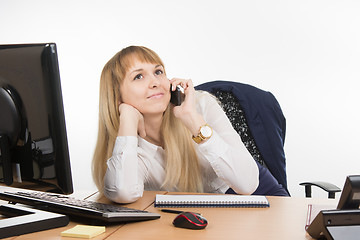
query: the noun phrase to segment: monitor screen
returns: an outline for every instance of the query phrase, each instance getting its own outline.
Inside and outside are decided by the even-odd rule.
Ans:
[[[42,44],[24,44],[0,45],[0,175],[1,181],[10,186],[36,190],[52,191],[65,194],[73,193],[73,188],[67,139],[59,71],[56,43],[44,43]]]
[[[360,175],[349,175],[351,176],[347,176],[339,201],[337,208],[338,210],[353,209],[359,209],[360,203]]]

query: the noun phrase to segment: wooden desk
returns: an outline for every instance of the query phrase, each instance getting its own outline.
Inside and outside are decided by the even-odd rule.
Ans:
[[[186,239],[199,239],[203,240],[212,239],[216,240],[223,239],[265,239],[269,240],[274,239],[289,239],[293,240],[300,239],[313,239],[305,232],[305,226],[307,214],[308,204],[311,203],[332,207],[336,207],[336,201],[324,199],[322,200],[299,198],[279,197],[268,197],[270,204],[270,208],[184,208],[184,210],[199,212],[208,220],[209,224],[204,230],[190,230],[177,228],[171,225],[176,214],[164,213],[150,205],[147,210],[153,212],[157,212],[161,214],[161,219],[146,222],[126,224],[108,237],[107,240],[121,239]]]
[[[172,221],[176,215],[162,212],[153,206],[156,193],[163,194],[167,194],[164,192],[145,192],[144,197],[134,203],[125,206],[160,213],[162,218],[155,220],[115,225],[106,227],[106,232],[92,239],[94,240],[105,239],[109,240],[122,239],[142,239],[140,240],[154,239],[158,240],[165,239],[199,239],[203,240],[235,239],[265,239],[269,240],[274,239],[280,240],[313,239],[305,232],[305,227],[308,205],[309,203],[321,205],[329,208],[333,208],[337,205],[337,200],[281,197],[268,197],[270,204],[270,208],[187,208],[181,209],[190,211],[199,212],[208,220],[209,224],[204,230],[192,230],[177,228],[172,225]],[[79,238],[60,237],[60,232],[82,223],[72,221],[68,226],[30,234],[9,238],[6,240],[28,240],[50,240],[54,239],[69,240],[78,240]],[[87,198],[101,202],[109,203],[108,199],[102,198],[95,194]]]

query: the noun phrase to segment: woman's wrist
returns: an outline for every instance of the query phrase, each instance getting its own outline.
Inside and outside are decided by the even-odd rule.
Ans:
[[[206,123],[202,116],[196,112],[197,113],[190,114],[181,118],[184,120],[182,120],[185,125],[191,133],[193,136],[197,136],[199,132],[200,127],[206,124]]]
[[[118,133],[118,136],[137,136],[138,128],[138,121],[136,121],[132,118],[126,116],[126,114],[125,113],[122,117],[120,114],[120,121]]]

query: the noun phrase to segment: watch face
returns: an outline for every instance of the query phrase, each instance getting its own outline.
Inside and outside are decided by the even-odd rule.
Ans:
[[[206,138],[207,138],[211,137],[212,133],[212,129],[208,126],[203,126],[200,130],[201,135]]]

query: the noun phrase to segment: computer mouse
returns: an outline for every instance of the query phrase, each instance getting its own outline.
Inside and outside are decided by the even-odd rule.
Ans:
[[[176,227],[182,228],[193,229],[203,229],[208,225],[208,221],[202,216],[199,214],[192,212],[183,212],[179,214],[178,214],[173,221],[173,225]]]

